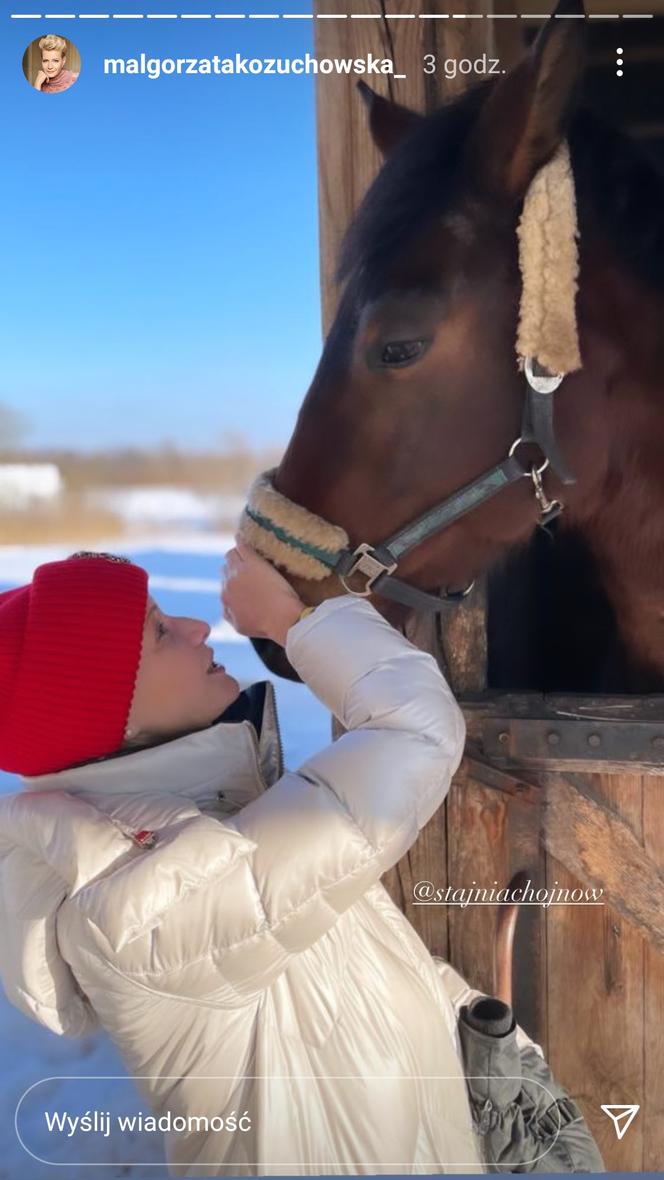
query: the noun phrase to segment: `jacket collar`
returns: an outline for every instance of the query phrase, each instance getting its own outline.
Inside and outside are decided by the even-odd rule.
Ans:
[[[155,746],[50,774],[22,779],[22,791],[62,790],[81,795],[178,794],[204,804],[214,800],[218,810],[232,813],[271,786],[283,772],[283,752],[276,709],[274,688],[270,681],[260,681],[248,687],[216,723],[207,728]]]

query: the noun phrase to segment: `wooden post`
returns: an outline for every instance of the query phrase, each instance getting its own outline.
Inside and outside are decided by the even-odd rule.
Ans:
[[[452,20],[453,3],[423,4],[421,0],[391,0],[388,19],[383,19],[385,5],[378,0],[354,0],[350,9],[357,18],[314,20],[316,57],[355,57],[372,52],[375,56],[392,58],[397,78],[379,75],[367,79],[374,90],[422,113],[432,110],[467,83],[467,78],[445,79],[440,68],[433,74],[425,73],[425,55],[434,54],[440,61],[447,57],[480,55],[487,48],[488,20]],[[318,156],[322,318],[324,336],[330,329],[338,298],[333,279],[340,241],[363,195],[383,162],[369,134],[364,105],[357,89],[346,74],[318,74],[316,88]],[[464,14],[485,13],[487,5],[478,0],[464,0]],[[448,13],[449,19],[418,19],[418,15],[434,8],[439,15]],[[332,5],[316,0],[313,14],[330,13]]]

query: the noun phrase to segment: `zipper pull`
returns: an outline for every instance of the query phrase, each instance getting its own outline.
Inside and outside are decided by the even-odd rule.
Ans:
[[[158,839],[156,831],[144,829],[134,833],[130,833],[132,839],[139,847],[146,848],[153,848]]]
[[[482,1107],[480,1113],[480,1117],[477,1128],[479,1134],[484,1135],[491,1127],[493,1120],[491,1114],[493,1108],[493,1104],[491,1100],[487,1098]]]

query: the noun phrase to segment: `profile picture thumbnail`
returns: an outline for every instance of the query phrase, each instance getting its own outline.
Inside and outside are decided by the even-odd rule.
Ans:
[[[56,94],[71,88],[78,79],[81,66],[80,55],[76,47],[66,38],[54,33],[49,33],[32,41],[24,53],[23,62],[24,75],[33,88],[43,94]]]

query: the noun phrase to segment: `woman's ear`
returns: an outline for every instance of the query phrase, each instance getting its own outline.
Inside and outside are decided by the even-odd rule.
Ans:
[[[536,173],[551,157],[566,134],[571,117],[579,99],[585,65],[587,32],[583,0],[559,0],[556,9],[543,26],[525,56],[506,77],[496,81],[481,110],[466,149],[467,167],[485,190],[495,195],[514,199],[523,197]]]
[[[124,738],[122,748],[131,748],[137,745],[141,744],[141,740],[142,736],[136,725],[127,723],[124,733]]]

